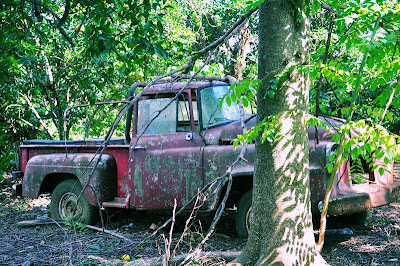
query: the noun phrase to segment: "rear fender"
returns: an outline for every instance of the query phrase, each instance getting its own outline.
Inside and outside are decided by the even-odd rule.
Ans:
[[[47,182],[58,183],[63,181],[66,175],[75,176],[81,183],[83,188],[88,182],[89,184],[84,192],[88,200],[92,205],[96,205],[96,196],[100,203],[113,199],[117,194],[117,168],[115,158],[111,155],[107,154],[103,154],[97,166],[94,171],[92,176],[89,181],[89,177],[99,156],[92,153],[59,153],[57,154],[47,154],[34,156],[28,161],[23,180],[22,195],[32,198],[37,198],[41,191],[41,187],[46,186],[43,182]]]

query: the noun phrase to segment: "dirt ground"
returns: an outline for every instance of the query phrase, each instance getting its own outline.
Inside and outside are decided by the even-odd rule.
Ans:
[[[169,218],[166,214],[158,214],[143,212],[113,211],[104,212],[105,227],[111,231],[130,239],[131,243],[109,234],[81,227],[71,222],[64,225],[51,224],[24,228],[17,227],[17,223],[21,221],[46,219],[49,199],[45,196],[37,200],[31,200],[12,197],[11,181],[7,179],[0,184],[0,265],[99,265],[121,265],[132,264],[139,261],[139,265],[145,265],[141,259],[160,257],[165,254],[166,244],[169,237],[169,228],[164,229],[156,236],[151,236],[153,229]],[[322,255],[330,265],[400,265],[400,200],[389,205],[373,209],[369,212],[365,226],[349,228],[353,234],[341,234],[333,230],[327,232],[326,241]],[[202,251],[213,252],[224,251],[237,252],[241,250],[245,244],[245,240],[238,238],[235,234],[233,214],[225,214],[217,226],[216,232],[206,244]],[[203,238],[207,228],[207,221],[202,223],[197,220],[188,232],[179,240],[186,220],[183,217],[177,220],[172,240],[171,254],[179,241],[179,245],[175,251],[176,255],[191,252]],[[223,265],[227,263],[220,257],[208,256],[197,260],[193,260],[191,264],[212,265]],[[125,255],[129,255],[130,261],[121,260]]]

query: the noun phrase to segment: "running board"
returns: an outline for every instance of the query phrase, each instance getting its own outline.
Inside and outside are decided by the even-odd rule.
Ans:
[[[113,201],[109,201],[105,202],[102,203],[102,206],[106,208],[124,208],[129,209],[129,204],[130,194],[125,198],[119,197],[115,197]]]

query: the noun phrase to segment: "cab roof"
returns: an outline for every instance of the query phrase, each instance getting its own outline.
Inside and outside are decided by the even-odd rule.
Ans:
[[[145,93],[146,94],[150,93],[165,92],[177,92],[186,86],[187,89],[195,90],[199,88],[208,87],[218,86],[222,86],[224,85],[229,86],[229,84],[223,82],[217,81],[193,81],[191,82],[172,82],[162,83],[151,85]]]

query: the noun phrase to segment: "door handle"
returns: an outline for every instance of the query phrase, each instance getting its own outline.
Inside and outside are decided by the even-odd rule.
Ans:
[[[131,149],[136,150],[146,150],[147,147],[146,146],[142,146],[136,145],[138,146],[132,146]]]
[[[193,139],[193,134],[194,133],[190,132],[186,134],[185,139],[187,141],[189,141]]]

